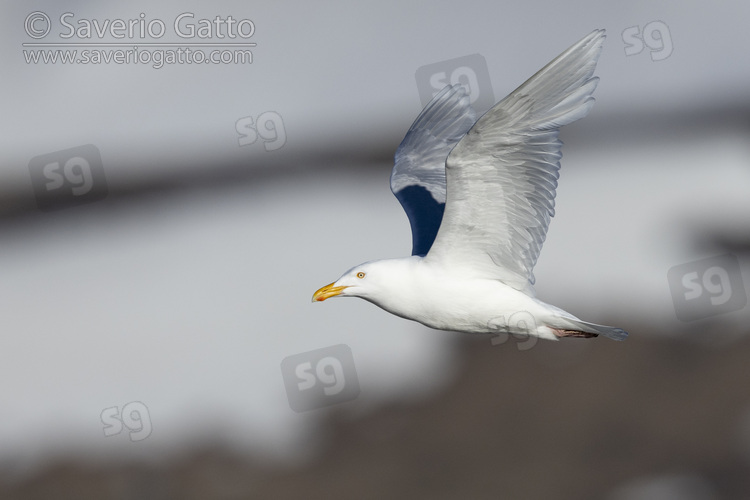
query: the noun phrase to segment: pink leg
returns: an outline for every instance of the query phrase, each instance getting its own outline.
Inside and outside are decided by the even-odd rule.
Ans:
[[[566,337],[583,338],[587,338],[598,337],[598,334],[585,332],[582,331],[572,330],[556,329],[550,327],[553,332],[556,336],[561,338]]]

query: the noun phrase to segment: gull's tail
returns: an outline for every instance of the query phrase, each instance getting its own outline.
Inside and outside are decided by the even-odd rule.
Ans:
[[[581,320],[567,311],[535,299],[535,300],[543,305],[554,313],[554,317],[546,319],[545,323],[553,332],[556,337],[591,337],[600,335],[618,341],[624,341],[627,337],[629,333],[620,328],[596,324]]]

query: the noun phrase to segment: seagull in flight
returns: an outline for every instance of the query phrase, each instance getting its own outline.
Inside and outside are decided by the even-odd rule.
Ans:
[[[559,174],[562,142],[557,138],[561,127],[586,116],[593,105],[598,78],[593,75],[605,37],[604,30],[595,30],[557,57],[477,120],[463,85],[445,86],[427,105],[410,128],[396,152],[390,187],[408,215],[412,232],[412,256],[372,261],[353,267],[334,282],[314,292],[313,302],[335,297],[360,297],[395,315],[418,322],[435,329],[471,333],[528,335],[553,340],[563,337],[595,337],[599,335],[622,341],[629,335],[623,329],[590,323],[535,297],[533,272],[554,210],[554,201]]]

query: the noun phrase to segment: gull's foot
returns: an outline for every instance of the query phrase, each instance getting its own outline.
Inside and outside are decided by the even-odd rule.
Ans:
[[[594,333],[585,332],[576,330],[568,330],[551,328],[555,336],[561,338],[565,337],[582,338],[587,338],[598,337],[598,334]]]

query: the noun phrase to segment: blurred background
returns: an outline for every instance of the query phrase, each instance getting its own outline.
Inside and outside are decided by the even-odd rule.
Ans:
[[[3,76],[0,190],[0,498],[110,499],[379,498],[745,499],[750,495],[750,307],[750,67],[748,60],[750,6],[739,2],[548,2],[221,2],[99,3],[69,1],[2,2]],[[362,261],[407,255],[412,247],[408,222],[388,185],[393,152],[426,101],[446,83],[466,83],[478,110],[483,112],[573,43],[599,27],[609,35],[596,72],[601,79],[591,115],[563,129],[564,153],[555,216],[535,271],[538,297],[589,321],[620,326],[631,333],[626,342],[572,339],[555,342],[509,337],[476,337],[435,331],[390,315],[364,301],[337,300],[311,305],[311,293]]]

